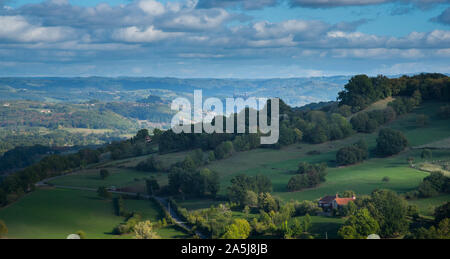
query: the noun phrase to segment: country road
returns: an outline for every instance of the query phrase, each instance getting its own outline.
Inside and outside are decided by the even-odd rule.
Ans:
[[[176,225],[195,233],[199,238],[203,239],[207,238],[203,234],[197,231],[193,231],[191,227],[181,220],[181,218],[174,210],[170,209],[170,205],[167,199],[163,197],[153,196],[137,193],[128,192],[114,191],[109,191],[110,193],[117,194],[136,196],[140,195],[140,197],[147,199],[154,198],[171,217]],[[90,191],[95,192],[98,190],[94,188],[80,187],[71,186],[51,185],[47,184],[47,181],[66,176],[68,175],[62,175],[43,180],[35,184],[38,187],[52,187],[62,189],[80,190],[85,191]]]

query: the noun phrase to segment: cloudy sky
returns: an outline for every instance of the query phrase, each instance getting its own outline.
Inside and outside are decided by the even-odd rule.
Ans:
[[[219,78],[255,78],[345,75],[360,73],[375,75],[380,73],[390,75],[423,72],[450,73],[450,0],[110,0],[0,0],[0,76],[146,76],[196,78],[200,77]]]

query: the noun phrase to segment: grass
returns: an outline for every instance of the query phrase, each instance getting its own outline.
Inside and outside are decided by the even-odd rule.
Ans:
[[[49,182],[50,184],[64,186],[73,186],[78,187],[97,188],[104,185],[106,187],[115,186],[118,188],[124,187],[136,184],[136,182],[142,182],[145,178],[149,178],[152,174],[144,172],[120,168],[105,168],[111,173],[104,181],[100,178],[98,169],[89,169],[78,172],[77,173],[54,179]]]
[[[312,224],[311,229],[308,231],[317,239],[335,239],[339,238],[337,234],[338,231],[342,226],[345,222],[346,219],[342,218],[331,217],[321,216],[311,216],[311,220]],[[298,217],[300,220],[304,217]]]
[[[42,238],[59,239],[63,239],[79,230],[83,230],[86,234],[88,238],[96,239],[103,238],[109,239],[122,238],[132,238],[132,235],[122,236],[117,236],[110,234],[115,226],[124,221],[124,218],[115,215],[111,201],[106,201],[98,198],[95,192],[59,189],[39,189],[23,198],[19,201],[7,207],[0,210],[0,219],[4,220],[9,230],[8,238],[29,238],[38,239]],[[142,211],[144,219],[148,219],[154,222],[162,218],[162,214],[156,204],[146,201],[125,200],[125,206],[130,210]],[[157,230],[158,234],[163,238],[171,238],[186,237],[184,233],[173,227],[162,228]]]
[[[442,103],[427,103],[411,113],[404,116],[386,126],[402,131],[406,136],[413,148],[393,157],[385,158],[373,157],[361,164],[345,167],[337,167],[334,161],[337,150],[354,143],[363,137],[373,151],[376,145],[377,132],[370,134],[356,134],[346,139],[315,145],[302,143],[285,147],[280,150],[260,149],[237,153],[230,158],[210,163],[207,167],[218,172],[221,178],[221,195],[226,194],[226,189],[233,177],[243,173],[249,175],[263,174],[269,177],[273,184],[274,194],[286,201],[293,200],[312,200],[347,190],[354,190],[358,196],[369,193],[376,189],[389,189],[402,193],[414,190],[428,173],[411,168],[407,162],[407,157],[414,157],[416,162],[427,162],[420,159],[421,146],[431,143],[437,143],[450,137],[450,124],[448,120],[437,119],[436,113]],[[97,199],[96,194],[70,190],[39,190],[27,196],[11,206],[0,210],[0,219],[4,219],[10,230],[9,238],[18,238],[31,237],[62,238],[80,229],[85,231],[90,238],[116,238],[109,234],[113,227],[122,222],[124,218],[114,216],[110,202]],[[162,187],[168,184],[167,174],[138,172],[132,168],[150,156],[142,156],[99,164],[74,174],[52,180],[51,184],[96,188],[100,186],[115,186],[129,191],[144,192],[145,188],[143,179],[152,176],[156,177]],[[301,161],[313,163],[325,162],[329,165],[327,181],[316,188],[295,192],[286,192],[286,186]],[[325,238],[325,232],[331,238],[336,238],[337,231],[344,221],[343,219],[324,217],[313,217],[313,225],[311,232],[320,238]],[[450,200],[450,195],[443,195],[434,198],[414,200],[408,202],[418,205],[422,215],[431,217],[435,207]],[[151,220],[157,220],[163,216],[148,202],[127,200],[125,204],[129,210],[140,210]],[[178,201],[181,206],[191,210],[203,209],[224,202],[205,199]],[[189,152],[180,152],[157,156],[166,166],[183,160]],[[183,237],[183,233],[173,228],[164,228],[158,232],[164,238]],[[433,160],[448,160],[450,156],[450,149],[433,150]],[[415,119],[417,114],[427,114],[430,118],[430,124],[420,128],[416,127]],[[111,174],[106,180],[100,180],[99,168],[107,168]],[[241,217],[241,212],[235,212],[232,217]],[[388,183],[381,180],[386,176],[390,179]],[[311,150],[317,153],[311,156]]]
[[[114,132],[113,130],[109,129],[95,129],[77,128],[61,128],[64,130],[70,133],[79,133],[84,135],[97,134],[102,134]]]
[[[424,216],[428,217],[432,217],[434,213],[435,208],[444,204],[445,203],[450,201],[450,194],[445,194],[439,196],[414,200],[407,201],[411,204],[416,205],[419,207],[419,213]]]

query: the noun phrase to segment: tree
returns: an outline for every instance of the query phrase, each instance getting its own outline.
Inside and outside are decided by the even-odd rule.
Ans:
[[[227,230],[225,233],[222,237],[224,239],[246,239],[250,236],[251,229],[250,225],[247,220],[243,219],[235,219],[233,223],[229,227],[228,225]]]
[[[257,207],[258,205],[258,195],[253,191],[249,190],[248,189],[244,200],[244,204],[241,205],[245,205],[247,207]]]
[[[150,179],[146,179],[146,188],[148,195],[149,195],[153,196],[160,188],[158,181],[153,177]]]
[[[103,181],[104,180],[110,175],[108,170],[104,169],[101,169],[100,172],[100,177]]]
[[[80,230],[75,233],[81,238],[79,239],[86,239],[87,237],[86,238],[86,233],[84,231]]]
[[[450,218],[445,218],[435,226],[432,226],[428,229],[422,227],[414,231],[413,231],[412,235],[411,235],[406,238],[421,239],[450,239]]]
[[[356,197],[356,193],[354,191],[350,190],[347,190],[339,194],[339,197],[344,198],[349,198]]]
[[[247,197],[247,191],[252,191],[257,194],[271,192],[272,188],[272,184],[269,178],[263,175],[259,175],[251,177],[243,174],[234,177],[231,181],[231,186],[228,187],[228,196],[230,201],[239,203],[241,206],[245,206],[245,201]]]
[[[357,239],[359,235],[357,233],[355,227],[354,227],[350,225],[346,225],[342,227],[341,227],[338,232],[338,236],[344,239]]]
[[[368,199],[361,199],[361,207],[368,209],[373,218],[378,222],[380,228],[380,232],[381,236],[386,237],[394,237],[399,235],[405,232],[408,228],[408,222],[407,217],[408,211],[407,209],[408,205],[406,201],[401,197],[394,192],[389,190],[378,190],[374,191]]]
[[[104,199],[110,199],[112,196],[110,192],[109,193],[106,187],[98,187],[97,193],[99,197],[103,198]]]
[[[0,220],[0,238],[6,235],[7,233],[8,235],[8,229],[5,223],[3,222],[5,221]]]
[[[260,193],[258,197],[258,207],[262,210],[266,212],[277,211],[279,210],[279,204],[277,200],[269,193]]]
[[[342,238],[347,239],[365,239],[371,234],[375,234],[379,233],[380,229],[379,225],[376,220],[372,217],[367,209],[363,208],[363,209],[358,210],[355,214],[350,216],[345,225],[338,233]]]
[[[158,239],[160,238],[157,234],[153,229],[153,226],[151,222],[149,221],[143,221],[145,222],[140,222],[135,225],[134,227],[135,239]]]
[[[397,154],[404,150],[408,145],[408,141],[404,135],[399,131],[394,130],[387,128],[380,130],[379,135],[377,139],[377,151],[380,155],[385,156],[389,156]]]
[[[308,232],[312,225],[312,220],[310,215],[308,214],[307,214],[303,217],[302,222],[302,228],[304,232]]]
[[[438,222],[439,222],[446,218],[450,218],[450,202],[446,202],[446,203],[436,208],[434,213],[435,221]]]
[[[432,151],[428,149],[424,149],[421,154],[421,158],[424,159],[432,159]]]

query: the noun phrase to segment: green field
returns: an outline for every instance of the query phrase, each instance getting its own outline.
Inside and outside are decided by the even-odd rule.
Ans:
[[[74,190],[56,189],[39,189],[10,206],[0,210],[0,218],[7,224],[9,231],[7,238],[30,238],[37,239],[41,238],[62,239],[79,230],[83,230],[89,238],[97,239],[98,238],[114,239],[121,238],[132,238],[132,235],[120,236],[111,235],[111,232],[115,226],[124,221],[124,217],[115,216],[112,202],[100,199],[95,192],[90,192]],[[132,212],[132,210],[142,212],[144,219],[148,219],[155,223],[164,216],[156,205],[149,201],[137,200],[125,200],[125,207]],[[167,227],[157,230],[158,234],[163,238],[172,238],[187,237],[184,233],[173,227]]]
[[[151,176],[151,174],[137,171],[119,168],[105,168],[111,173],[104,181],[100,178],[98,169],[90,169],[81,171],[74,174],[54,179],[48,182],[49,183],[54,185],[67,186],[78,187],[97,188],[101,186],[109,187],[114,186],[118,188],[127,186],[135,184],[138,182],[144,181],[142,180]]]
[[[445,203],[450,201],[450,195],[448,194],[444,194],[446,195],[441,195],[436,197],[413,200],[409,201],[410,204],[414,204],[418,206],[419,208],[419,213],[424,216],[431,217],[433,216],[435,208]]]
[[[376,189],[388,189],[401,193],[415,190],[421,182],[429,173],[412,168],[407,161],[412,156],[415,163],[427,163],[420,156],[423,145],[445,141],[450,137],[450,121],[438,119],[436,113],[441,103],[424,104],[412,113],[401,117],[386,126],[402,131],[408,139],[411,147],[398,155],[386,158],[377,158],[373,153],[378,132],[371,134],[356,134],[346,139],[315,145],[303,143],[284,147],[280,150],[268,149],[259,149],[236,153],[230,158],[213,162],[206,167],[219,173],[221,180],[220,195],[224,196],[232,178],[239,174],[255,175],[262,174],[270,178],[273,185],[273,193],[284,201],[297,200],[313,200],[347,190],[354,190],[358,196],[369,194]],[[122,217],[114,216],[111,202],[100,200],[95,193],[71,190],[48,189],[37,191],[28,195],[16,203],[0,211],[0,219],[5,221],[10,231],[8,238],[62,238],[78,230],[84,230],[89,238],[119,238],[109,234],[116,225],[123,221]],[[56,185],[95,188],[102,186],[115,186],[129,192],[145,192],[145,179],[154,176],[162,187],[168,184],[167,173],[153,173],[139,172],[132,168],[150,156],[139,157],[100,163],[70,175],[54,179],[50,183]],[[294,175],[300,161],[315,163],[324,162],[328,164],[326,181],[318,187],[297,192],[287,192],[286,187],[289,179]],[[339,167],[334,162],[337,150],[361,139],[365,139],[372,151],[371,158],[358,165]],[[343,224],[344,219],[325,217],[313,217],[313,228],[310,232],[320,238],[325,238],[325,233],[331,238],[336,238],[337,229]],[[155,222],[163,217],[161,213],[148,201],[128,201],[124,202],[128,210],[135,210],[143,212],[145,217]],[[433,198],[408,201],[419,206],[420,213],[424,216],[431,217],[435,207],[450,200],[450,195],[444,195]],[[204,209],[225,202],[224,200],[190,199],[178,201],[179,205],[190,210]],[[184,159],[189,152],[180,152],[163,155],[157,155],[158,159],[168,166]],[[185,237],[183,233],[173,228],[169,227],[157,231],[164,238]],[[450,161],[450,149],[433,149],[433,160]],[[430,123],[424,127],[416,127],[415,118],[416,114],[427,114],[430,118]],[[111,174],[106,180],[101,180],[98,173],[101,168],[107,168]],[[389,182],[382,182],[383,177],[389,177]],[[238,217],[240,212],[235,212],[232,217]],[[131,238],[127,236],[121,238]]]

